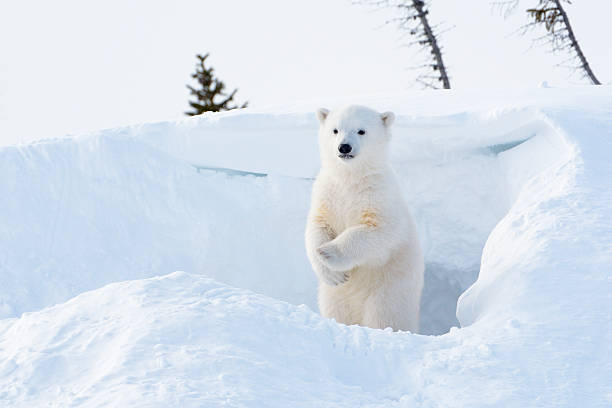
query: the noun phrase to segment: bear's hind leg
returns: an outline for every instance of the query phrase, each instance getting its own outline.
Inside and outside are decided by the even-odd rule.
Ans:
[[[389,291],[381,289],[369,296],[364,305],[364,311],[361,325],[373,328],[383,329],[390,327],[395,331],[399,330],[417,333],[419,328],[419,299],[409,299],[409,293],[397,291],[397,289]]]
[[[319,289],[318,303],[320,312],[323,317],[335,319],[336,322],[348,325],[359,324],[359,320],[356,315],[353,305],[349,301],[350,298],[344,293],[343,288],[334,287],[321,283]]]

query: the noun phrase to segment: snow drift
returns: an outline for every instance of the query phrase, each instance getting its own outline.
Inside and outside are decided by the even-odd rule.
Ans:
[[[544,89],[501,97],[452,93],[369,100],[370,106],[398,111],[391,156],[417,221],[426,259],[426,285],[423,299],[421,333],[445,335],[427,336],[342,326],[316,315],[316,283],[303,250],[303,234],[310,187],[318,166],[315,117],[305,107],[282,113],[244,111],[109,130],[76,137],[0,149],[0,326],[0,401],[11,406],[55,405],[298,406],[591,406],[612,404],[612,277],[612,213],[611,204],[612,91],[606,87],[564,90]]]

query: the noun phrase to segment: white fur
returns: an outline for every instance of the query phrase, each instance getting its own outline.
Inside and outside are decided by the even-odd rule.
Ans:
[[[374,328],[390,327],[396,330],[418,331],[420,298],[423,284],[424,263],[415,226],[408,209],[400,193],[400,187],[388,162],[387,151],[390,138],[389,128],[395,118],[392,112],[379,113],[365,107],[351,106],[331,113],[323,108],[317,112],[320,123],[319,140],[322,167],[313,187],[311,206],[306,229],[306,248],[309,259],[319,280],[319,307],[322,315],[345,324],[357,324]],[[338,145],[345,143],[352,146],[355,157],[346,160],[339,157]],[[365,135],[359,135],[358,130],[365,130]]]

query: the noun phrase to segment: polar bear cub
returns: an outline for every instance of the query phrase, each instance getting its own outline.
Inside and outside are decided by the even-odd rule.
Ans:
[[[379,113],[366,107],[350,106],[343,109],[331,111],[320,109],[317,113],[320,124],[319,141],[321,168],[313,187],[311,203],[306,229],[306,246],[307,254],[319,281],[318,301],[321,315],[345,324],[357,324],[374,328],[419,331],[419,308],[424,276],[424,262],[414,222],[400,192],[400,186],[389,164],[388,153],[391,126],[395,116],[392,112]]]

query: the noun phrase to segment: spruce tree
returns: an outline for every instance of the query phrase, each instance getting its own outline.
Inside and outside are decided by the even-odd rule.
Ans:
[[[194,111],[184,112],[189,116],[199,115],[205,112],[215,112],[247,107],[248,101],[240,106],[230,104],[233,100],[238,89],[234,89],[228,96],[225,92],[225,84],[213,75],[214,68],[208,68],[204,65],[209,54],[203,56],[199,54],[196,56],[198,60],[196,67],[196,72],[190,76],[195,79],[198,85],[198,88],[187,85],[191,95],[195,97],[195,101],[189,101],[189,104]]]

